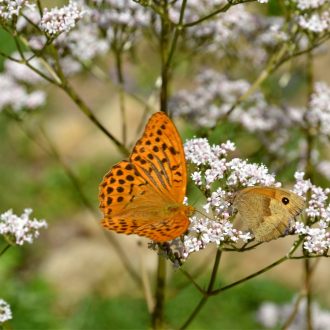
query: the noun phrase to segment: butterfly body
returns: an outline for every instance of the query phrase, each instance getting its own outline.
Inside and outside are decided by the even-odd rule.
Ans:
[[[146,236],[156,241],[165,241],[173,239],[186,231],[190,223],[188,217],[194,213],[195,208],[182,204],[186,193],[186,166],[181,139],[173,123],[164,113],[159,112],[153,115],[147,125],[143,136],[136,144],[130,157],[113,166],[100,185],[100,208],[105,215],[101,222],[102,226],[120,233],[131,234],[135,233],[142,236]]]
[[[289,224],[290,220],[301,213],[303,209],[304,203],[303,199],[301,197],[294,193],[282,188],[262,186],[256,186],[252,187],[248,187],[238,191],[234,197],[233,204],[234,208],[237,209],[246,225],[252,230],[255,235],[257,241],[265,242],[277,238],[284,233]]]

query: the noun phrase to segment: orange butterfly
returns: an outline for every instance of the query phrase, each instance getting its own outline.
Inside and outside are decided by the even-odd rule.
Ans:
[[[111,168],[110,172],[106,174],[100,186],[100,208],[105,215],[101,222],[102,227],[129,235],[133,233],[142,236],[146,236],[155,241],[161,242],[171,240],[184,233],[189,225],[188,217],[194,215],[195,207],[182,205],[186,191],[187,178],[185,157],[181,139],[173,123],[165,113],[159,111],[150,118],[142,138],[137,142],[130,157],[123,160]]]

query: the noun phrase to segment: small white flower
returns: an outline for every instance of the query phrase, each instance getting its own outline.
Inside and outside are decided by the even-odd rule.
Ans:
[[[75,25],[76,21],[81,19],[85,13],[83,9],[79,10],[77,2],[70,0],[68,6],[64,6],[59,9],[57,7],[53,8],[49,11],[45,8],[39,27],[50,34],[59,34],[63,32],[67,32],[72,29]]]
[[[7,321],[11,319],[12,319],[12,313],[10,307],[10,305],[2,299],[0,299],[0,323],[6,322]]]
[[[47,228],[47,224],[45,220],[38,221],[37,219],[28,219],[33,209],[25,209],[23,214],[19,217],[13,214],[12,210],[7,211],[0,216],[0,234],[4,236],[7,241],[11,244],[15,245],[23,245],[25,242],[32,243],[34,238],[38,237],[40,228]]]

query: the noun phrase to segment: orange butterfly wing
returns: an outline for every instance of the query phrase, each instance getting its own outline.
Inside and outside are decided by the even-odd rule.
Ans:
[[[146,236],[156,241],[165,241],[173,239],[186,231],[189,225],[188,215],[192,215],[194,208],[182,204],[186,190],[186,166],[181,139],[173,123],[164,113],[157,113],[152,116],[147,125],[143,136],[134,147],[131,157],[114,165],[101,184],[99,198],[101,202],[100,207],[104,214],[104,218],[101,222],[102,226],[120,233],[130,234],[135,233],[142,236]]]
[[[150,183],[154,189],[167,196],[177,202],[182,203],[185,197],[187,180],[186,175],[186,164],[182,142],[180,136],[172,122],[166,114],[162,112],[158,112],[152,116],[147,125],[142,138],[136,144],[131,155],[130,160],[144,179]]]

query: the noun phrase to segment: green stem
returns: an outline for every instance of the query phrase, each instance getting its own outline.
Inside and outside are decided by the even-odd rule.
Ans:
[[[123,144],[120,143],[111,133],[107,131],[105,127],[100,123],[87,106],[76,93],[66,80],[64,76],[60,77],[64,80],[58,82],[49,78],[40,71],[29,64],[24,57],[24,55],[18,42],[16,34],[14,34],[14,39],[18,50],[21,56],[22,60],[26,65],[45,79],[51,83],[56,85],[62,88],[78,106],[93,123],[104,133],[112,140],[121,152],[128,156],[130,154]],[[39,57],[39,59],[44,65],[48,65],[46,61]],[[50,67],[47,69],[51,69]]]
[[[313,170],[314,172],[312,161],[312,155],[314,143],[315,135],[314,128],[310,127],[306,129],[307,150],[306,161],[307,162],[305,171],[306,173],[306,178],[311,180],[313,183]],[[311,94],[313,93],[314,82],[313,61],[313,57],[312,53],[308,53],[307,62],[307,85],[308,93],[307,98],[307,103],[309,102]]]
[[[91,212],[95,217],[96,220],[99,221],[99,215],[97,211],[89,201],[87,197],[85,196],[81,187],[79,181],[69,167],[65,165],[61,158],[59,153],[48,137],[45,131],[41,127],[41,132],[42,132],[51,152],[50,152],[38,142],[36,138],[29,132],[23,128],[23,124],[21,120],[17,116],[16,119],[24,133],[46,153],[49,157],[53,157],[63,168],[68,177],[72,181],[72,186],[76,189],[85,205]],[[102,232],[113,247],[114,248],[127,271],[140,288],[142,284],[142,280],[132,266],[130,262],[129,258],[127,258],[126,253],[116,239],[111,233],[106,231],[102,229]]]
[[[212,295],[216,295],[220,293],[247,281],[269,270],[287,260],[289,259],[287,258],[289,257],[285,256],[283,257],[277,261],[261,270],[253,274],[242,279],[231,284],[219,289],[212,292]]]
[[[24,63],[24,60],[18,60],[14,58],[13,58],[6,54],[2,52],[0,52],[0,55],[12,61],[19,63]]]
[[[10,321],[6,321],[5,320],[4,325],[6,328],[6,329],[11,330],[12,330],[12,328],[9,322]]]
[[[40,0],[37,0],[37,5],[39,12],[39,13],[42,18],[43,14],[43,11]]]
[[[120,108],[122,120],[122,139],[124,147],[126,144],[126,140],[127,132],[126,134],[127,128],[126,113],[125,108],[125,104],[124,83],[124,79],[122,69],[121,52],[116,50],[115,54],[116,62],[117,75],[119,86],[119,94]]]
[[[0,253],[0,258],[11,246],[9,243]]]
[[[212,294],[213,287],[215,282],[217,273],[219,266],[222,254],[222,245],[220,244],[218,248],[213,268],[212,273],[208,287],[208,288],[206,292],[204,290],[204,296],[201,300],[198,305],[188,319],[180,329],[186,329],[188,325],[192,322],[206,303],[209,298]]]
[[[157,7],[151,4],[149,7],[157,14],[161,17],[162,20],[165,20],[170,23],[170,21],[167,15],[166,17],[160,10],[159,11]]]
[[[312,316],[311,309],[312,301],[311,286],[310,284],[311,280],[310,275],[311,269],[310,260],[306,259],[307,260],[304,260],[305,283],[304,284],[307,295],[306,314],[306,318],[308,330],[312,330]]]
[[[147,270],[145,263],[143,251],[143,246],[141,238],[138,236],[136,236],[137,242],[137,247],[139,258],[141,273],[141,277],[144,290],[144,294],[146,299],[148,310],[151,316],[154,310],[154,302],[153,297]]]
[[[265,79],[269,77],[269,75],[273,73],[278,62],[282,57],[287,50],[289,45],[285,42],[278,53],[273,55],[269,61],[265,69],[261,72],[259,76],[256,80],[251,86],[248,91],[241,96],[237,100],[231,107],[224,116],[219,119],[214,126],[209,129],[206,133],[205,136],[209,136],[214,130],[214,129],[222,123],[227,120],[228,116],[235,110],[237,106],[247,99],[261,84],[261,83],[265,81]]]
[[[123,144],[122,144],[109,132],[106,129],[95,117],[87,106],[80,98],[68,83],[66,83],[66,85],[63,89],[71,98],[77,105],[94,124],[113,141],[117,147],[121,152],[127,156],[131,155],[130,154]]]
[[[304,271],[305,277],[304,282],[305,290],[307,291],[306,318],[308,330],[312,330],[312,316],[311,307],[312,303],[311,280],[311,261],[307,259],[304,262]],[[311,180],[313,183],[313,172],[314,170],[312,162],[312,154],[314,145],[315,135],[313,127],[308,127],[306,131],[307,148],[306,163],[306,178]],[[307,75],[308,97],[307,102],[309,102],[310,95],[313,93],[314,78],[313,61],[313,55],[311,52],[307,54]],[[308,217],[306,221],[308,225]],[[308,195],[311,195],[310,191]]]
[[[167,57],[169,33],[169,28],[170,26],[168,21],[162,17],[161,20],[161,40],[160,44],[161,56],[161,72],[162,82],[160,100],[160,110],[167,113],[168,88],[168,73],[169,75],[167,64]],[[163,6],[164,16],[168,19],[168,0],[164,0]]]
[[[86,65],[86,60],[85,62],[81,62],[81,64],[91,72],[95,77],[104,82],[108,84],[113,88],[117,89],[118,93],[120,90],[120,86],[119,86],[112,81],[111,80],[107,74],[99,67],[95,64],[91,62],[87,64]],[[129,96],[143,105],[147,108],[148,112],[152,110],[152,111],[156,111],[156,109],[152,108],[149,103],[143,100],[143,99],[136,95],[132,93],[125,90],[123,90],[124,93]]]
[[[316,44],[315,44],[307,49],[292,54],[285,57],[276,65],[274,69],[276,70],[279,67],[286,62],[292,59],[293,58],[301,55],[310,53],[310,52],[324,43],[328,40],[330,39],[330,35],[329,34],[326,38],[322,39]]]
[[[186,329],[188,325],[192,322],[195,317],[200,311],[204,306],[208,300],[209,297],[208,296],[204,296],[201,300],[198,305],[194,311],[188,319],[180,329]]]
[[[91,204],[83,191],[83,190],[78,179],[77,178],[71,170],[62,160],[58,151],[55,146],[50,139],[47,134],[43,127],[39,125],[40,130],[48,145],[51,151],[53,156],[56,160],[62,167],[66,174],[70,180],[73,186],[78,193],[84,205],[98,218],[99,214],[95,207]]]
[[[210,281],[208,288],[207,293],[210,294],[212,293],[213,287],[215,282],[218,269],[219,266],[222,253],[222,244],[220,244],[218,248],[212,273]]]
[[[185,8],[186,6],[187,0],[183,0],[180,13],[179,23],[176,28],[173,39],[171,47],[168,58],[166,64],[167,69],[171,68],[170,67],[170,64],[173,57],[177,42],[179,35],[182,30],[183,27],[182,26],[184,15]]]
[[[211,295],[216,295],[224,291],[236,286],[249,280],[269,270],[287,260],[290,259],[293,254],[302,242],[304,238],[300,237],[295,241],[295,242],[293,246],[288,254],[272,264],[253,274],[231,284],[219,289],[212,292]]]
[[[234,247],[233,245],[233,249],[224,248],[222,249],[223,251],[234,252],[243,252],[255,249],[258,245],[262,244],[264,242],[261,242],[257,243],[251,246],[246,248],[243,246],[242,248],[238,249],[234,248]]]
[[[159,254],[158,259],[157,279],[156,288],[156,292],[155,301],[156,299],[155,308],[153,312],[152,319],[152,321],[153,329],[157,330],[163,328],[164,306],[165,296],[166,274],[166,260],[160,255]],[[159,247],[159,251],[161,254],[161,251]]]
[[[301,292],[301,293],[295,303],[294,308],[292,312],[285,323],[281,328],[281,330],[286,330],[290,325],[294,319],[294,318],[298,311],[299,307],[299,305],[302,299],[306,296],[306,292]]]
[[[53,44],[51,44],[50,47],[50,49],[52,53],[55,60],[59,75],[60,80],[62,84],[66,81],[64,80],[66,80],[61,66],[60,63],[56,50]]]
[[[317,258],[315,259],[322,258],[330,258],[330,255],[313,255],[309,256],[304,256],[290,257],[290,259],[295,260],[308,259],[312,259]]]
[[[212,13],[194,22],[183,25],[184,29],[185,28],[197,25],[206,20],[222,12],[226,12],[230,7],[240,4],[250,2],[254,2],[258,0],[244,0],[246,1],[242,1],[235,3],[229,2],[228,4]]]
[[[191,281],[200,292],[201,292],[204,296],[205,292],[198,284],[190,274],[186,271],[181,268],[180,267],[180,271]]]

